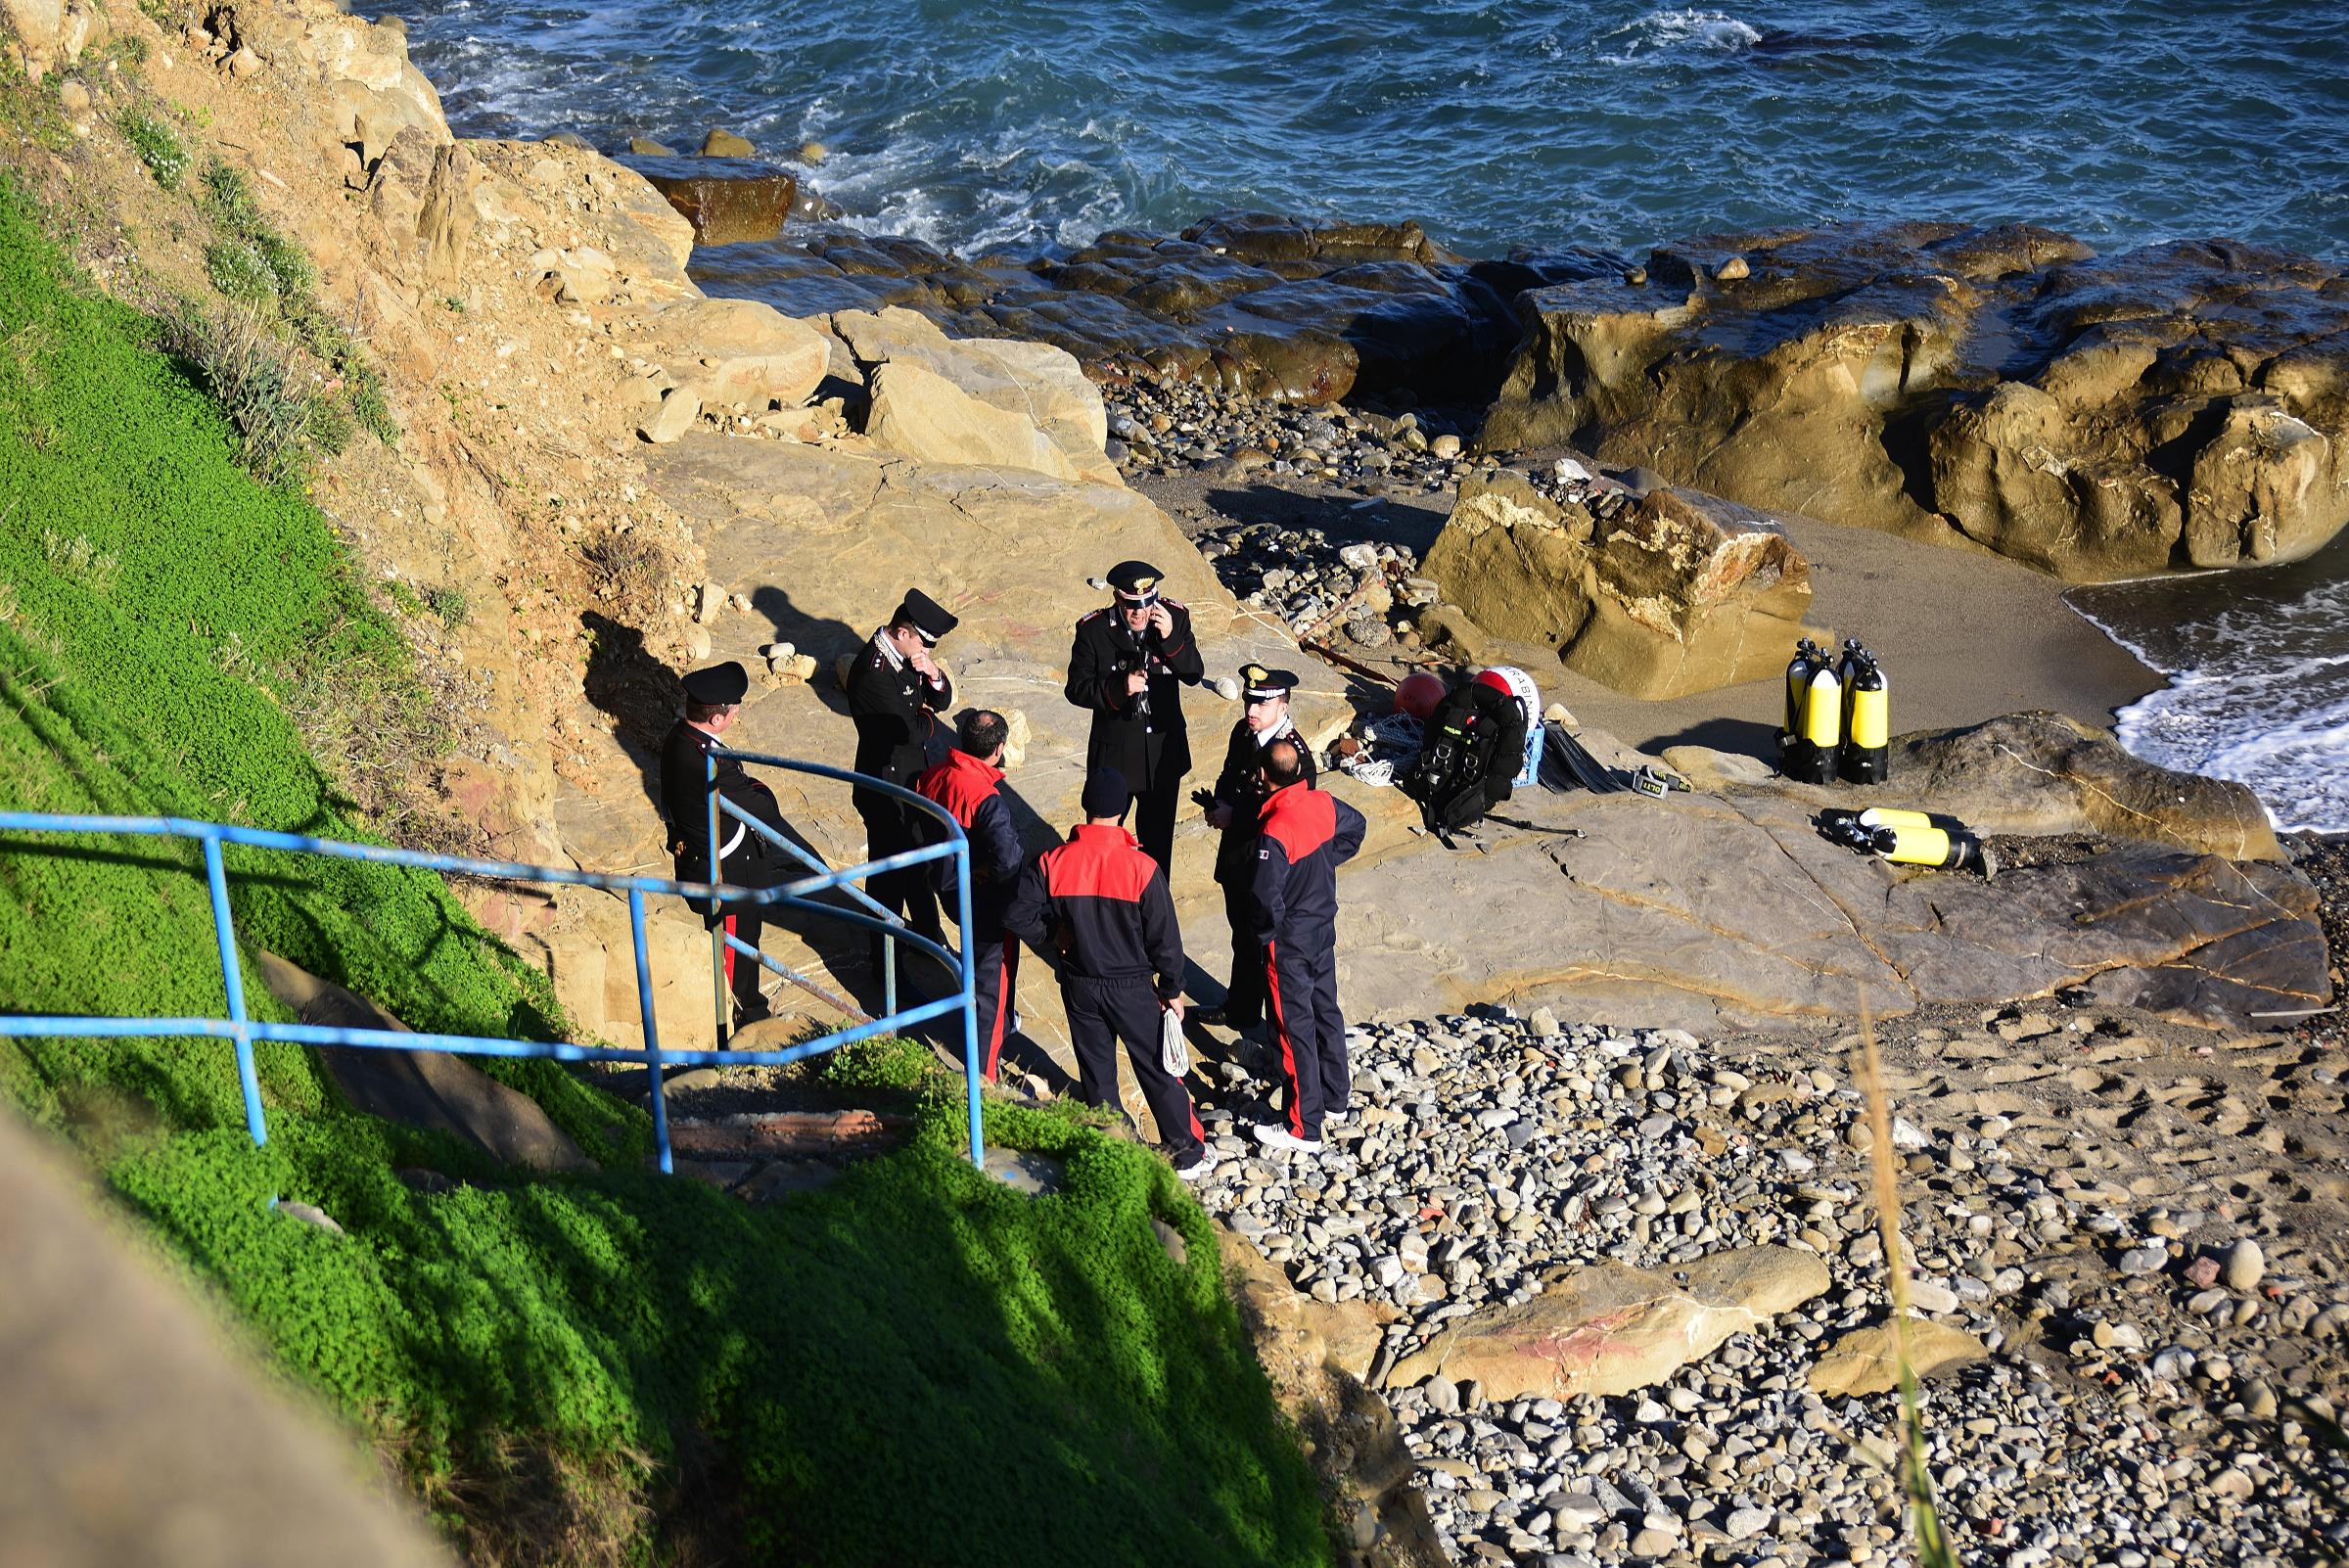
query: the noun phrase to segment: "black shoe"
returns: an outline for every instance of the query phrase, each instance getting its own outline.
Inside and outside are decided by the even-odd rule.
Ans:
[[[733,1023],[737,1028],[774,1017],[772,1005],[763,994],[754,994],[748,997],[736,996],[733,1006]]]

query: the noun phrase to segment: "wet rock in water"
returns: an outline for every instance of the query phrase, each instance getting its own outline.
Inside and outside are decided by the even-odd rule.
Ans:
[[[1486,632],[1505,640],[1556,648],[1567,667],[1625,693],[1647,698],[1681,697],[1781,671],[1799,635],[1829,636],[1802,623],[1811,602],[1810,570],[1779,530],[1705,496],[1658,488],[1629,507],[1594,507],[1589,486],[1564,486],[1553,496],[1512,470],[1465,477],[1451,514],[1428,554],[1426,570]]]
[[[755,156],[755,149],[752,143],[738,134],[719,128],[712,128],[707,133],[700,150],[701,156],[727,159],[750,158]]]
[[[2337,266],[2223,241],[2168,243],[2098,260],[2069,237],[2034,228],[1894,222],[1695,240],[1655,251],[1645,288],[1599,276],[1539,290],[1518,300],[1528,331],[1478,439],[1487,450],[1589,442],[1603,461],[1651,464],[1671,478],[1760,507],[1781,507],[1945,543],[1966,539],[2071,580],[2101,580],[2178,567],[2292,560],[2315,551],[2349,520],[2349,295]],[[1749,275],[1723,289],[1731,260],[1745,261]]]
[[[786,170],[737,159],[634,157],[628,161],[692,225],[697,246],[717,246],[775,240],[798,206],[798,179]]]

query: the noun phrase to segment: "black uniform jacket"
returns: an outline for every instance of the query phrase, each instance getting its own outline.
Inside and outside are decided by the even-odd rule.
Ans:
[[[1333,941],[1337,903],[1334,872],[1359,850],[1366,826],[1360,812],[1328,793],[1302,782],[1275,791],[1262,807],[1253,886],[1257,941],[1317,947]]]
[[[994,936],[1000,932],[1000,913],[1021,868],[1022,847],[1008,805],[1000,791],[1003,775],[999,769],[957,748],[944,761],[923,772],[915,785],[918,794],[945,807],[964,828],[968,841],[973,884],[973,920],[982,935]],[[934,862],[935,882],[941,895],[952,894],[952,860]],[[944,842],[944,827],[926,814],[919,825],[922,844]]]
[[[1233,807],[1231,823],[1223,830],[1216,861],[1215,880],[1221,885],[1245,886],[1252,880],[1261,807],[1265,798],[1260,769],[1264,749],[1243,718],[1234,724],[1223,763],[1212,793],[1215,799]],[[1286,733],[1299,747],[1306,782],[1311,783],[1318,777],[1312,752],[1292,726]]]
[[[721,744],[717,738],[679,719],[664,739],[660,763],[663,808],[669,827],[669,843],[679,881],[708,881],[708,788],[705,754]],[[784,823],[775,796],[766,784],[750,774],[741,761],[722,758],[716,763],[715,784],[719,796],[778,831]],[[778,853],[721,808],[717,829],[723,881],[742,883],[745,868],[760,864]]]
[[[927,743],[934,714],[949,705],[953,688],[943,672],[934,680],[919,673],[908,661],[893,667],[870,639],[852,663],[845,690],[857,736],[853,769],[909,788],[928,765]],[[882,798],[860,790],[854,798],[859,807],[880,804]]]
[[[1170,1000],[1181,994],[1183,956],[1174,909],[1163,872],[1123,828],[1106,823],[1077,825],[1066,843],[1044,853],[1021,876],[1004,918],[1005,929],[1043,951],[1058,951],[1063,979],[1155,982],[1159,996]]]
[[[1200,681],[1205,670],[1186,607],[1171,599],[1160,600],[1170,612],[1173,633],[1163,638],[1148,626],[1139,637],[1128,630],[1121,613],[1107,608],[1087,614],[1077,623],[1066,687],[1068,700],[1093,714],[1087,752],[1088,772],[1107,764],[1118,768],[1133,791],[1172,789],[1190,768],[1191,758],[1180,701],[1181,685]],[[1150,678],[1146,693],[1130,698],[1126,691],[1128,674],[1145,668]]]

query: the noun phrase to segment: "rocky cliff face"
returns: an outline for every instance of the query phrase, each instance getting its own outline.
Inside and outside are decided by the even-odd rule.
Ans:
[[[1630,272],[1533,290],[1518,299],[1526,336],[1479,438],[1486,450],[1571,445],[1744,501],[2001,553],[2072,580],[2099,580],[2164,569],[2286,561],[2314,552],[2349,519],[2349,278],[2309,258],[2219,242],[2166,244],[2100,260],[2068,237],[2042,230],[1911,223],[1711,238],[1661,249]]]

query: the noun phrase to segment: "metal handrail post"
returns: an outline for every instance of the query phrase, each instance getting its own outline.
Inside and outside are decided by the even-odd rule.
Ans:
[[[975,1168],[985,1169],[981,1085],[981,1069],[976,1032],[974,936],[970,850],[967,836],[958,835],[956,861],[958,892],[958,928],[961,934],[960,952],[961,1016],[963,1027],[970,1155]],[[1008,986],[1011,977],[1006,972],[1000,983]]]
[[[641,890],[630,889],[628,899],[645,1056],[649,1077],[649,1099],[659,1170],[664,1174],[673,1173],[668,1131],[662,1054],[659,1042],[645,930],[644,897]]]
[[[266,1133],[253,1042],[242,985],[220,842],[216,836],[207,835],[202,839],[236,1060],[249,1133],[256,1146],[266,1145]]]
[[[722,902],[714,899],[711,909],[714,1041],[722,1048],[730,1038],[729,994],[725,980],[724,915]],[[705,749],[705,794],[709,859],[706,866],[706,879],[714,886],[719,882],[718,831],[720,822],[719,798],[716,786],[717,759],[714,751]]]

